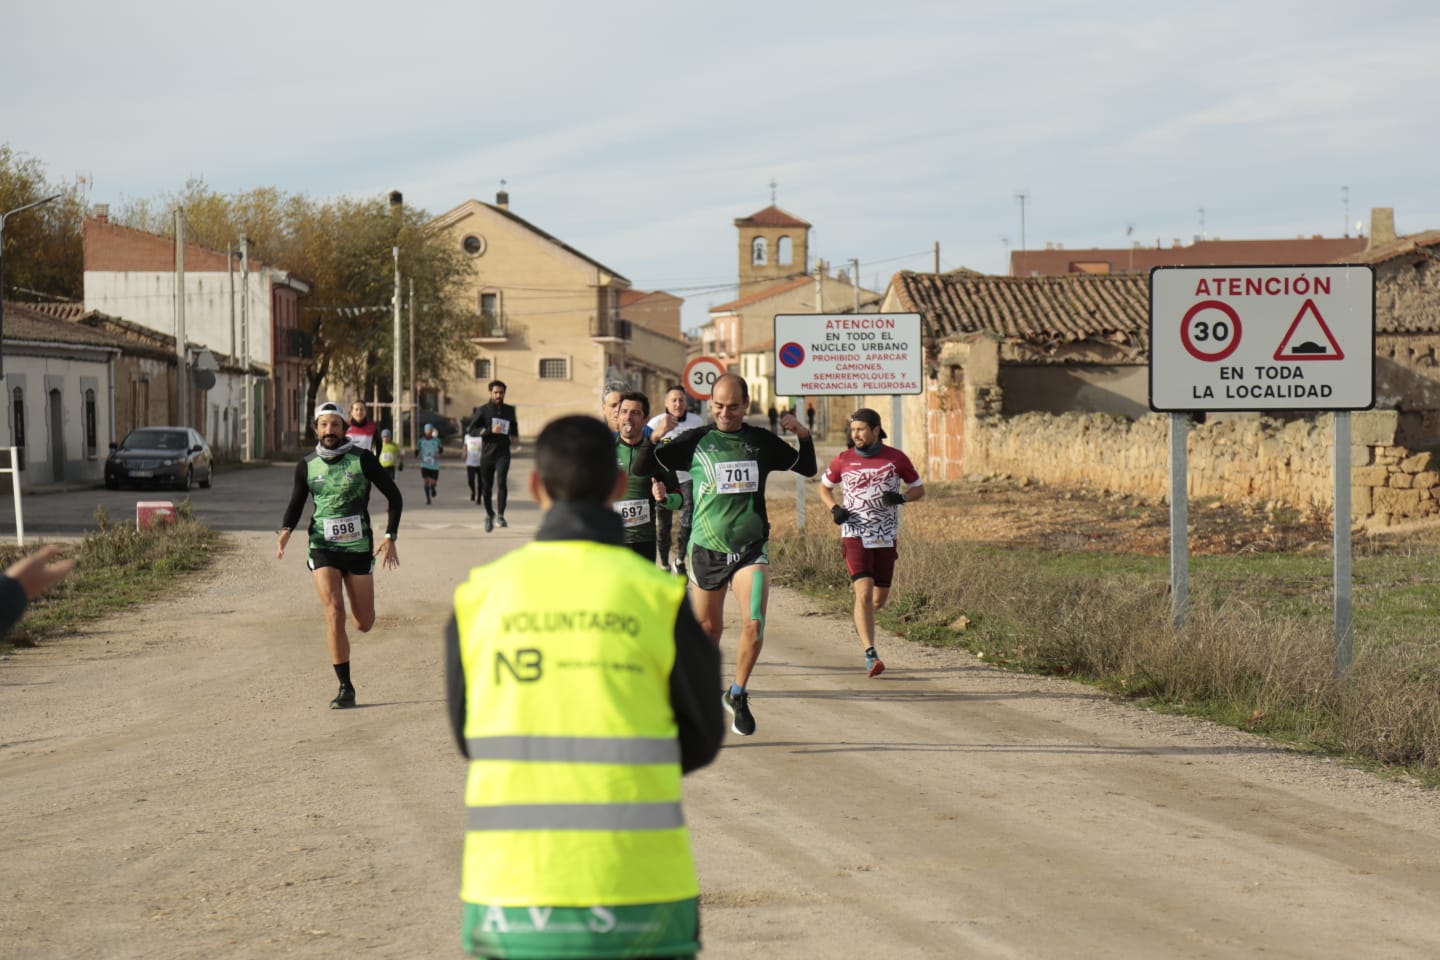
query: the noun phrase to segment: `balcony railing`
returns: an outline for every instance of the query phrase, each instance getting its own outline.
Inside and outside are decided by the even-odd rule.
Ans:
[[[595,339],[628,341],[632,339],[632,332],[631,321],[617,317],[604,317],[592,315],[590,319],[590,338]]]
[[[503,312],[484,311],[476,313],[472,339],[479,340],[504,340],[508,338],[508,316]]]

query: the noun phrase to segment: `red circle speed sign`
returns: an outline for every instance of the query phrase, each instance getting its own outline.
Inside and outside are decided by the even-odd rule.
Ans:
[[[715,381],[728,370],[720,360],[712,357],[702,356],[693,359],[686,364],[683,374],[683,386],[687,393],[695,399],[704,401],[710,398]]]
[[[1238,313],[1227,303],[1217,300],[1206,300],[1195,304],[1184,315],[1181,326],[1182,343],[1189,354],[1199,360],[1213,362],[1224,360],[1238,348],[1241,338],[1241,323]],[[1218,311],[1224,315],[1223,319],[1203,315],[1208,311]]]

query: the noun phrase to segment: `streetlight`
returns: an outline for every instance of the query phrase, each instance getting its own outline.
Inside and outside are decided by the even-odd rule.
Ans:
[[[62,195],[58,193],[0,214],[0,338],[3,338],[3,303],[4,299],[3,268],[3,252],[4,224],[10,216],[55,200]],[[3,348],[0,348],[0,378],[3,378]]]

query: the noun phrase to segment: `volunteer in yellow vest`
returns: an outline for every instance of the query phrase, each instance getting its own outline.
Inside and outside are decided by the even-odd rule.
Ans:
[[[534,542],[474,571],[457,589],[446,638],[447,692],[452,729],[469,765],[465,796],[469,812],[462,864],[463,942],[470,956],[489,958],[683,958],[698,953],[698,880],[681,806],[681,776],[713,761],[724,735],[724,718],[713,692],[719,680],[719,651],[694,618],[682,582],[625,548],[622,520],[609,506],[625,487],[626,475],[615,467],[614,439],[601,420],[569,415],[547,425],[537,438],[530,491],[545,512]]]
[[[378,454],[379,462],[393,480],[397,470],[403,470],[403,453],[399,445],[393,442],[392,434],[389,429],[383,429],[381,433],[381,444]]]

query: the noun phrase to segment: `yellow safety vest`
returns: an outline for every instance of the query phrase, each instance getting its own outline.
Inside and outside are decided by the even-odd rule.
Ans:
[[[671,902],[698,896],[698,879],[681,807],[681,771],[676,722],[668,691],[675,653],[673,628],[686,585],[624,547],[579,540],[534,542],[474,571],[454,596],[467,705],[464,731],[470,760],[466,790],[469,819],[463,853],[462,901],[499,906],[618,906]]]
[[[396,443],[386,441],[382,444],[378,459],[381,465],[385,467],[391,467],[397,464],[400,452],[400,448]]]

